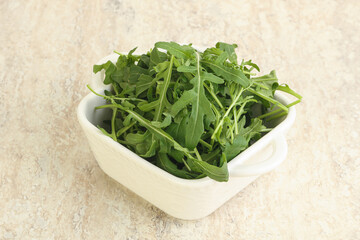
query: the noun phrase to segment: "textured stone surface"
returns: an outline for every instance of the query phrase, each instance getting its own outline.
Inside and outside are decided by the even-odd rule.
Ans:
[[[123,1],[119,0],[99,1],[22,1],[12,0],[0,2],[0,230],[0,239],[360,239],[360,146],[359,109],[360,95],[358,91],[360,68],[360,1],[165,1]],[[123,52],[139,45],[139,51],[149,49],[157,40],[170,40],[207,46],[222,41],[237,43],[239,56],[257,62],[264,73],[275,68],[281,81],[286,82],[303,95],[304,101],[297,108],[297,121],[288,136],[289,150],[287,160],[276,170],[261,177],[210,216],[198,221],[181,221],[166,215],[105,175],[98,166],[76,119],[75,109],[81,98],[88,92],[85,86],[91,75],[92,64],[115,49]]]

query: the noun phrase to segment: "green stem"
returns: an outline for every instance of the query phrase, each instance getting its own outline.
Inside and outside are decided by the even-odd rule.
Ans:
[[[268,90],[270,89],[266,86],[262,84],[255,81],[254,80],[253,84],[258,86],[264,89]]]
[[[117,137],[119,137],[134,125],[136,122],[133,122],[131,123],[127,126],[120,129],[116,134]]]
[[[128,143],[129,142],[122,140],[117,140],[117,142],[122,143],[120,144],[127,145]]]
[[[292,95],[300,100],[302,99],[302,96],[297,93],[291,89],[286,85],[286,86],[279,85],[276,89],[277,90],[279,90],[287,93]]]
[[[212,145],[211,145],[203,140],[201,138],[199,141],[202,145],[206,147],[211,151],[212,149]]]
[[[256,74],[257,73],[252,73],[248,71],[241,71],[245,74],[249,74],[247,75],[255,76]]]
[[[121,56],[123,56],[123,54],[115,50],[113,52]]]
[[[233,131],[229,129],[230,131],[230,138],[231,144],[233,144],[234,138],[234,132]],[[237,125],[236,123],[235,125]]]
[[[204,86],[210,94],[214,99],[217,104],[219,105],[222,110],[224,110],[224,108],[222,104],[215,94],[208,85],[204,82],[203,84]]]
[[[182,158],[182,160],[187,169],[191,172],[192,170],[186,162],[184,158]]]
[[[238,123],[237,125],[238,120],[236,110],[236,106],[233,110],[234,119],[235,125],[235,135],[239,134],[238,133]]]
[[[113,105],[111,104],[105,104],[107,105],[103,105],[95,107],[95,109],[99,109],[108,108],[112,108]]]
[[[104,95],[102,95],[96,92],[91,88],[89,84],[88,83],[87,88],[96,95],[102,97],[106,99],[109,99],[110,101],[111,97]]]
[[[197,158],[198,158],[199,161],[203,161],[196,147],[195,146],[194,151],[195,153]]]
[[[260,132],[269,132],[273,129],[271,128],[268,128],[260,130]]]
[[[115,124],[115,120],[117,112],[117,108],[113,108],[112,111],[113,109],[113,113],[111,121],[111,135],[114,141],[117,141],[116,133]]]
[[[246,90],[268,101],[272,103],[277,106],[278,106],[286,112],[288,112],[288,108],[282,104],[278,101],[269,97],[266,96],[250,88],[249,88]]]
[[[251,78],[251,80],[255,81],[253,82],[262,81],[260,82],[266,81],[270,81],[279,80],[276,78],[268,78],[262,79],[262,77],[258,77],[260,78]]]
[[[261,115],[262,116],[257,117],[261,119],[280,112],[283,110],[280,108],[279,108],[275,110]],[[288,108],[290,108],[290,107],[295,105],[301,101],[302,100],[297,100],[285,106]]]
[[[236,118],[239,119],[240,119],[241,115],[245,113],[244,108],[247,103],[252,102],[258,102],[254,99],[248,99],[243,103],[242,104],[238,112],[237,111],[237,115]],[[232,125],[230,129],[232,131],[234,127],[234,125]],[[235,128],[239,127],[237,125],[237,123],[236,121]]]
[[[303,97],[291,89],[286,85],[287,86],[283,86],[279,85],[276,90],[279,90],[285,92],[294,96],[295,97],[299,99],[285,106],[288,108],[297,104],[298,103],[300,103]],[[280,108],[275,110],[264,114],[258,117],[261,119],[280,112],[284,109],[282,109]],[[287,110],[285,113],[286,114],[281,113],[273,116],[268,119],[267,120],[269,121],[278,118],[287,114]]]
[[[282,113],[277,114],[273,116],[266,120],[269,121],[270,121],[281,117],[287,115],[287,113],[286,112],[282,112]]]
[[[88,89],[96,95],[100,97],[102,97],[109,100],[112,99],[124,101],[124,100],[135,101],[139,101],[143,102],[147,101],[142,99],[136,98],[122,98],[111,96],[102,95],[96,92],[88,85],[87,84]]]
[[[213,135],[212,133],[211,139],[214,139],[221,126],[223,125],[224,119],[228,116],[230,112],[237,102],[241,96],[244,90],[243,87],[239,92],[237,96],[235,98],[232,103],[227,110],[220,121],[217,125],[215,129]]]

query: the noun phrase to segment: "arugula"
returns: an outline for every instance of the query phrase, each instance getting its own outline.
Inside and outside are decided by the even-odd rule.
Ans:
[[[100,65],[94,65],[93,72],[105,71],[103,82],[112,86],[112,90],[100,94],[88,87],[93,93],[107,100],[107,104],[95,108],[109,108],[113,111],[111,118],[105,120],[99,128],[106,135],[155,165],[178,177],[188,179],[196,179],[207,176],[217,181],[227,181],[229,177],[227,163],[272,129],[265,127],[267,122],[286,115],[290,107],[300,102],[302,97],[286,85],[279,85],[275,70],[266,75],[258,76],[252,70],[260,71],[259,67],[250,60],[239,63],[235,51],[237,45],[218,42],[215,47],[209,48],[202,52],[196,50],[191,45],[183,45],[173,42],[157,42],[152,50],[142,55],[134,55],[136,47],[127,54],[120,54],[116,63],[109,61]],[[274,94],[276,90],[282,91],[294,96],[297,100],[286,106],[275,99]]]

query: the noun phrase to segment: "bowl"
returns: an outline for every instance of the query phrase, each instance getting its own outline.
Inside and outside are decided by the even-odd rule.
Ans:
[[[228,163],[229,177],[229,182],[218,182],[208,177],[200,179],[183,179],[175,176],[150,163],[122,145],[105,136],[96,126],[101,123],[104,118],[110,114],[110,109],[104,109],[94,110],[95,107],[105,104],[105,100],[90,92],[78,105],[77,114],[78,120],[88,140],[91,149],[101,169],[113,179],[163,211],[176,218],[187,220],[199,219],[209,215],[261,175],[271,171],[278,166],[285,160],[287,153],[287,143],[285,137],[286,133],[294,122],[296,114],[295,108],[291,107],[287,115],[275,123],[275,127],[268,133]],[[110,88],[101,84],[104,73],[94,74],[92,86],[98,93]],[[291,103],[284,95],[276,92],[274,97],[285,105]],[[98,63],[106,62],[107,60],[116,61],[118,55],[113,54],[103,59]]]

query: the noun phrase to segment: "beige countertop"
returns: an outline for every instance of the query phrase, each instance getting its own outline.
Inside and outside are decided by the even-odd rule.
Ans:
[[[235,239],[360,239],[360,106],[359,81],[360,71],[360,1],[341,1],[124,1],[120,0],[98,1],[24,1],[10,0],[0,2],[0,235],[1,239]],[[77,121],[75,110],[80,100],[89,92],[84,86],[90,80],[93,63],[115,50],[126,51],[138,45],[140,52],[148,49],[158,40],[170,40],[207,46],[223,41],[238,44],[239,58],[251,59],[261,67],[263,73],[276,68],[280,81],[288,83],[305,98],[297,108],[297,120],[288,135],[289,152],[286,161],[274,171],[262,176],[208,217],[195,221],[183,221],[170,217],[110,178],[99,168],[90,150],[86,139]]]

